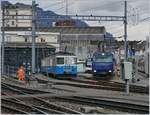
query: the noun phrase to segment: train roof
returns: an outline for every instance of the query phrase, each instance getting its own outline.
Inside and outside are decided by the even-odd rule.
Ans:
[[[73,53],[68,52],[64,52],[60,51],[61,52],[57,52],[52,55],[54,55],[58,56],[59,55],[71,56],[75,56],[75,54]]]
[[[106,55],[112,55],[112,52],[107,52],[95,51],[93,55],[101,55],[103,53]]]
[[[77,56],[74,54],[69,52],[65,52],[59,51],[61,52],[56,52],[47,56],[48,57],[42,58],[44,59],[48,58],[52,56]]]

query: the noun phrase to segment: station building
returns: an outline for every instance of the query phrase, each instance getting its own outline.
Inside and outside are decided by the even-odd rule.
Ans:
[[[97,49],[97,45],[98,41],[105,39],[103,37],[105,33],[105,28],[103,27],[89,27],[83,28],[69,27],[54,27],[47,29],[48,28],[43,28],[38,32],[36,32],[36,55],[37,65],[41,66],[40,65],[40,60],[45,57],[56,51],[65,50],[66,47],[66,51],[74,53],[78,56],[78,60],[84,60],[92,55],[93,52]],[[31,40],[32,40],[30,31],[20,31],[16,30],[18,31],[10,31],[5,34],[5,64],[8,65],[19,65],[26,61],[31,63],[31,52],[32,44]]]
[[[70,52],[75,53],[75,54],[78,58],[79,61],[85,61],[86,58],[90,58],[95,50],[97,49],[98,42],[104,40],[104,35],[106,32],[105,27],[101,26],[103,27],[55,27],[48,29],[43,30],[46,31],[54,33],[59,33],[59,35],[58,42],[60,46],[60,50],[63,50],[63,52],[66,48],[66,51]]]
[[[62,21],[61,23],[57,21],[56,20],[57,24],[56,23],[54,27],[39,27],[38,23],[36,27],[36,68],[40,68],[41,63],[41,59],[48,56],[52,53],[56,51],[65,50],[65,47],[68,52],[75,53],[77,56],[79,61],[85,61],[85,59],[92,56],[92,54],[97,48],[98,41],[102,41],[104,40],[104,36],[106,33],[105,27],[75,27],[75,22]],[[5,20],[5,28],[4,26],[5,33],[5,56],[4,63],[5,65],[18,66],[22,65],[22,64],[27,62],[31,63],[32,40],[31,34],[32,26],[32,21],[30,20],[21,20],[18,18],[14,18],[18,16],[26,14],[27,15],[31,15],[32,13],[31,6],[18,3],[14,5],[8,3],[6,4],[4,12],[6,18],[8,14],[9,15],[13,15],[12,16],[10,20]],[[68,27],[66,23],[70,25]],[[61,24],[64,23],[66,24]]]

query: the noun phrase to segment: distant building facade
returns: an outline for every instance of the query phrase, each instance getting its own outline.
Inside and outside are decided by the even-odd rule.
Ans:
[[[106,34],[106,32],[105,27],[75,27],[75,22],[71,20],[68,20],[64,21],[56,21],[55,26],[50,28],[40,27],[36,26],[36,64],[37,68],[40,67],[40,60],[45,57],[56,51],[63,50],[64,50],[66,47],[68,52],[74,53],[78,56],[78,60],[83,60],[83,61],[87,58],[92,56],[93,52],[98,49],[97,48],[98,42],[104,40],[104,34]],[[28,62],[28,60],[31,64],[31,57],[32,39],[31,34],[32,20],[21,20],[16,16],[25,15],[32,15],[32,10],[30,5],[23,5],[19,3],[18,3],[14,5],[10,4],[11,5],[6,5],[5,10],[5,15],[12,15],[11,20],[9,20],[5,21],[5,65],[16,65],[18,66],[24,62]]]
[[[4,12],[5,17],[7,18],[7,15],[12,15],[8,17],[12,18],[10,20],[6,20],[5,23],[5,27],[31,27],[32,25],[32,20],[22,20],[18,18],[18,16],[25,15],[33,16],[32,15],[32,10],[30,6],[26,5],[22,7],[21,4],[17,3],[19,4],[14,5],[10,4],[5,5]]]
[[[46,29],[44,30],[50,32],[55,33],[55,32],[60,34],[59,39],[58,37],[58,42],[60,45],[60,50],[65,50],[66,47],[67,49],[67,51],[70,52],[77,54],[78,60],[85,60],[86,58],[90,58],[95,50],[97,50],[97,46],[99,41],[103,41],[104,39],[104,35],[106,32],[105,27],[52,27],[54,28]]]

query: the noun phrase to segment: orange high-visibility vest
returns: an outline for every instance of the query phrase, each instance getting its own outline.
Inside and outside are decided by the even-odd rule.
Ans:
[[[25,76],[25,72],[24,69],[20,68],[17,73],[18,73],[19,80],[24,80]]]

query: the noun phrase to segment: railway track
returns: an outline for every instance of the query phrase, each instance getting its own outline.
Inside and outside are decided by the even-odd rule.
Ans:
[[[2,92],[0,93],[3,95],[11,94],[9,95],[18,95],[22,94],[18,92],[18,90],[12,88],[3,84],[1,84],[2,91],[1,89]]]
[[[29,94],[39,94],[50,93],[52,92],[48,92],[35,89],[30,89],[32,88],[28,89],[30,88],[26,88],[16,85],[14,85],[2,82],[1,84],[3,89],[2,90],[6,89],[7,90],[20,94],[22,94],[22,92]]]
[[[57,85],[66,85],[78,87],[87,88],[102,89],[108,90],[119,91],[125,91],[125,84],[123,83],[114,82],[110,81],[100,80],[99,81],[95,80],[77,79],[71,79],[69,80],[61,80],[61,82],[57,81],[54,83]],[[149,87],[138,86],[134,85],[130,85],[130,92],[139,93],[149,94]],[[42,79],[38,77],[37,76],[37,80],[40,82],[46,83],[49,82],[47,79]]]
[[[30,114],[28,113],[33,114],[45,114],[45,112],[40,110],[41,109],[38,109],[34,107],[21,102],[17,100],[13,100],[3,99],[1,100],[2,106],[2,113],[5,113],[5,111],[3,111],[3,106],[6,110],[6,106],[9,111],[12,110],[12,111],[16,110],[16,113],[19,112],[27,113]]]
[[[64,107],[60,105],[58,105],[48,102],[41,98],[37,97],[36,98],[33,94],[31,98],[31,100],[27,101],[19,99],[14,98],[12,99],[11,97],[11,100],[7,99],[2,99],[2,105],[3,109],[2,107],[4,114],[6,112],[3,110],[7,110],[9,114],[10,112],[15,113],[13,112],[20,113],[26,113],[43,114],[53,114],[51,113],[58,114],[62,114],[69,113],[74,114],[78,114],[81,112],[76,111],[66,107]],[[18,94],[26,95],[27,93],[27,92],[30,93],[30,90],[29,89],[24,90],[20,89],[16,88],[16,85],[15,88],[11,85],[5,84],[3,82],[3,86],[8,87],[6,88],[12,89],[12,91],[18,92]],[[9,94],[5,93],[7,96],[11,96]],[[34,94],[34,92],[31,93]],[[12,107],[15,106],[15,108]],[[29,92],[28,91],[26,90],[29,90]],[[35,89],[34,91],[36,91]]]
[[[29,114],[33,114],[31,113],[38,114],[53,114],[51,113],[58,114],[66,114],[64,113],[73,114],[81,114],[81,112],[71,109],[71,108],[60,105],[53,103],[50,102],[44,99],[45,98],[35,97],[33,94],[30,99],[29,97],[27,100],[23,98],[18,99],[14,98],[13,99],[11,95],[11,99],[7,98],[8,99],[2,99],[2,113],[12,113]],[[149,106],[147,105],[131,103],[118,101],[111,99],[105,99],[103,98],[99,99],[91,97],[72,96],[66,97],[60,97],[56,96],[55,99],[76,103],[78,103],[86,105],[103,107],[107,107],[111,109],[114,109],[127,112],[134,113],[148,113],[149,111]],[[9,84],[8,87],[6,83],[2,85],[6,87],[12,88],[14,91],[20,93],[18,94],[26,95],[27,93],[27,89],[25,90],[19,89]],[[6,93],[6,95],[10,95]],[[15,108],[12,107],[15,106]]]
[[[27,112],[20,110],[17,109],[13,107],[6,105],[1,105],[1,112],[4,114],[17,114],[15,113],[20,114],[27,114]]]
[[[108,88],[109,89],[110,88],[111,89],[112,87],[112,90],[120,91],[124,91],[125,89],[125,83],[121,83],[112,81],[100,80],[85,80],[81,79],[83,80],[79,79],[70,79],[73,81],[83,83],[92,84],[102,86],[106,86],[106,90]],[[149,87],[146,87],[134,85],[130,85],[130,91],[136,93],[144,93],[148,94],[149,92]]]
[[[48,107],[43,107],[43,104],[47,102],[43,102],[42,99],[40,103],[36,103],[36,104],[31,103],[32,101],[30,103],[26,103],[26,101],[24,101],[13,98],[13,100],[6,99],[2,99],[2,106],[4,109],[4,110],[8,111],[9,109],[10,113],[14,111],[15,111],[16,114],[20,113],[21,111],[21,113],[34,114],[65,114],[65,112],[56,110],[54,109],[51,108],[53,107],[46,108]],[[5,113],[5,111],[2,111],[2,113]],[[34,100],[35,101],[34,103],[38,101],[36,99],[36,101]],[[44,103],[41,103],[42,102]],[[16,108],[13,108],[14,107]],[[14,109],[16,110],[13,110]]]
[[[51,109],[59,111],[61,114],[67,113],[74,114],[80,114],[80,112],[76,111],[66,107],[59,105],[55,105],[57,104],[51,103],[50,102],[43,100],[45,99],[34,97],[33,96],[31,101],[29,101],[29,100],[24,102],[29,103],[32,101],[32,105],[37,106],[43,105],[41,106],[44,107],[46,109]]]
[[[87,97],[83,97],[75,96],[73,97],[56,97],[56,99],[65,100],[70,102],[79,103],[85,103],[83,104],[98,106],[103,107],[107,107],[113,109],[119,110],[131,113],[132,113],[148,114],[149,112],[149,105],[141,105],[133,103],[123,102],[110,99],[99,99]]]

